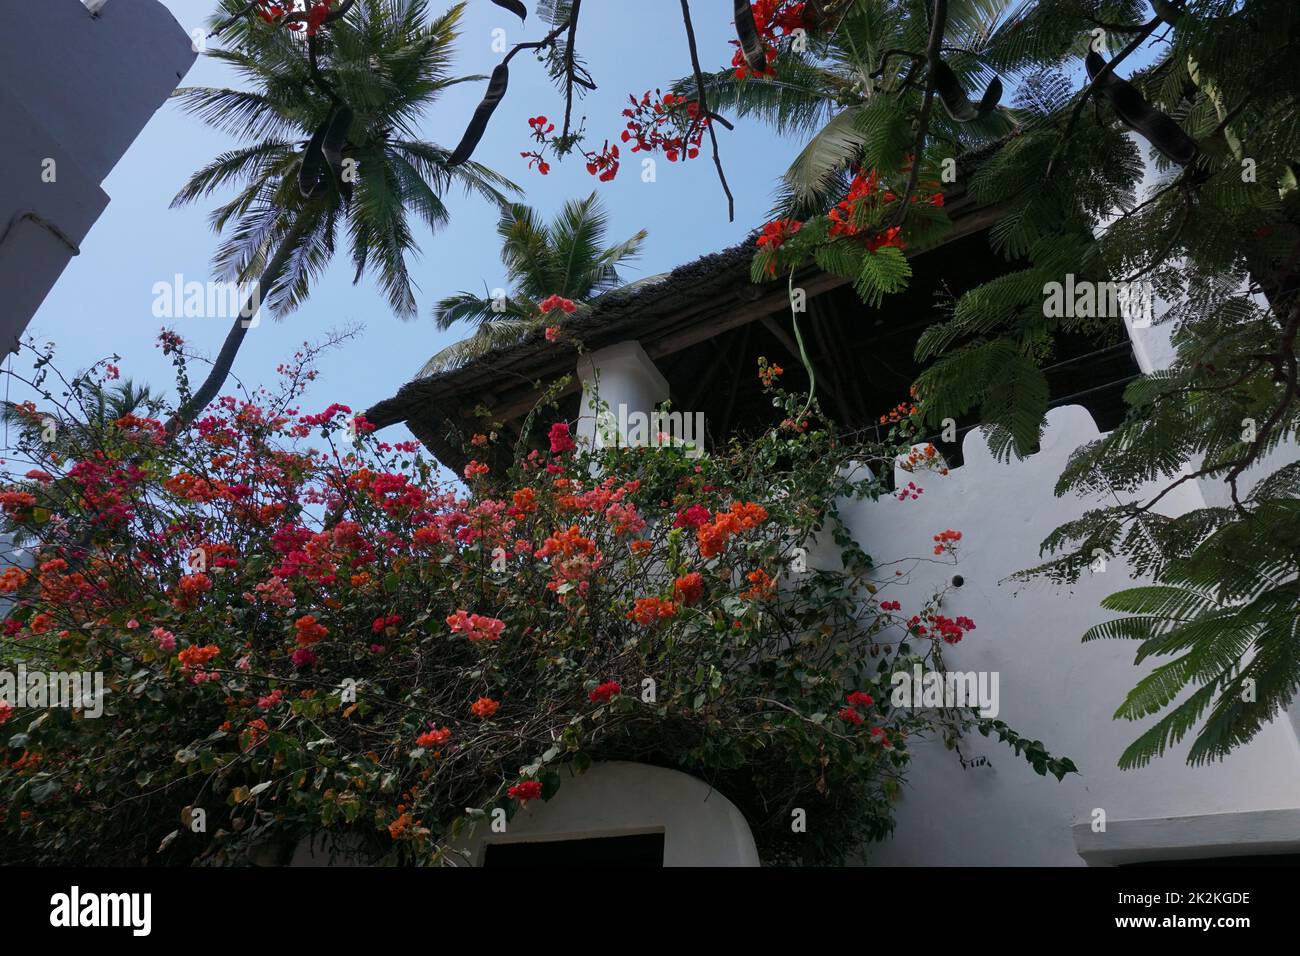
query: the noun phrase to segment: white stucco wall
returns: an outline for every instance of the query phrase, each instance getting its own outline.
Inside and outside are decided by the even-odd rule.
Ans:
[[[758,866],[759,860],[750,828],[741,813],[726,797],[699,779],[674,770],[637,763],[616,761],[595,764],[584,773],[576,776],[564,769],[562,786],[550,802],[532,801],[515,814],[504,833],[492,833],[487,821],[481,822],[458,844],[473,865],[482,865],[484,850],[489,843],[528,842],[590,838],[664,832],[664,866]]]
[[[448,857],[449,862],[482,867],[487,845],[588,839],[658,833],[664,834],[663,866],[759,866],[759,859],[750,829],[740,811],[724,796],[699,779],[675,770],[633,762],[613,761],[593,764],[585,773],[577,774],[564,767],[560,788],[550,801],[535,800],[520,809],[500,833],[493,829],[490,818],[477,823],[452,844],[456,852]],[[299,842],[288,865],[306,867],[367,865],[359,840],[322,834]]]
[[[1152,723],[1117,722],[1111,717],[1129,689],[1157,662],[1135,668],[1133,642],[1079,642],[1087,627],[1116,615],[1099,607],[1104,596],[1135,583],[1119,560],[1065,589],[1042,582],[1000,584],[1007,576],[1040,563],[1039,544],[1050,531],[1096,504],[1083,498],[1056,498],[1051,491],[1073,448],[1100,435],[1090,413],[1080,406],[1052,409],[1039,453],[1023,461],[997,463],[978,431],[966,435],[963,466],[947,475],[904,474],[925,489],[919,500],[846,503],[842,512],[866,552],[888,558],[932,555],[934,533],[950,528],[962,531],[959,566],[919,561],[904,585],[887,594],[914,611],[959,573],[965,582],[946,599],[943,614],[970,616],[978,628],[944,655],[952,670],[999,672],[1000,718],[1027,737],[1041,739],[1053,754],[1072,758],[1081,771],[1062,782],[1039,776],[1007,746],[976,735],[962,745],[967,757],[989,757],[989,765],[966,770],[940,743],[912,741],[914,757],[894,839],[872,850],[871,863],[916,865],[1079,865],[1184,856],[1300,850],[1300,831],[1288,838],[1278,830],[1300,807],[1300,750],[1294,725],[1285,718],[1269,725],[1253,742],[1219,764],[1191,769],[1184,761],[1188,740],[1146,768],[1121,772],[1116,763],[1124,748]],[[618,346],[590,357],[600,371],[600,392],[645,412],[661,397],[635,348]],[[1144,368],[1169,359],[1168,325],[1135,331]],[[1201,488],[1190,482],[1165,498],[1159,510],[1172,514],[1205,505]],[[1097,808],[1106,813],[1108,833],[1093,834],[1089,825]],[[588,384],[593,378],[589,365],[579,369]]]
[[[908,613],[960,573],[965,583],[946,597],[943,614],[970,616],[978,626],[960,644],[945,650],[945,664],[954,670],[999,672],[1000,718],[1024,735],[1042,740],[1053,754],[1072,758],[1081,771],[1062,782],[1039,776],[1006,745],[976,735],[962,745],[967,757],[988,756],[992,765],[967,770],[939,743],[913,741],[909,787],[899,807],[896,837],[871,853],[872,862],[884,864],[967,865],[1070,865],[1084,862],[1078,852],[1094,839],[1081,835],[1078,848],[1070,826],[1091,821],[1094,808],[1104,809],[1110,829],[1125,821],[1300,808],[1300,746],[1288,720],[1275,721],[1253,742],[1215,765],[1193,768],[1183,762],[1188,740],[1144,769],[1121,771],[1115,766],[1121,752],[1156,719],[1136,724],[1111,719],[1126,693],[1157,662],[1134,668],[1134,641],[1099,641],[1084,645],[1078,639],[1089,626],[1117,615],[1098,606],[1106,594],[1134,584],[1120,561],[1109,560],[1103,573],[1090,573],[1072,587],[1058,588],[1046,582],[1001,583],[1009,574],[1038,564],[1038,544],[1053,528],[1099,503],[1076,497],[1056,498],[1051,491],[1072,449],[1100,434],[1086,408],[1068,406],[1051,410],[1040,453],[1022,461],[997,463],[976,431],[963,442],[965,464],[946,475],[903,475],[925,489],[920,499],[851,503],[843,512],[866,552],[883,556],[929,556],[935,533],[950,528],[962,531],[958,567],[919,561],[905,585],[887,591]],[[1171,514],[1202,505],[1198,490],[1189,483],[1165,499],[1161,510]]]
[[[0,351],[11,348],[109,201],[100,184],[197,58],[189,37],[159,0],[109,0],[94,14],[79,0],[41,0],[4,5],[4,28],[0,33],[0,125],[6,133],[0,156],[0,300],[6,304],[0,316]],[[54,181],[47,181],[48,160],[54,160]]]

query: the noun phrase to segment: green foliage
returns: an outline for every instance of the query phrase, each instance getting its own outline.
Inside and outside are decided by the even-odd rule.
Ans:
[[[521,456],[495,474],[474,462],[463,486],[445,485],[414,443],[378,443],[338,405],[317,416],[287,416],[313,372],[302,357],[285,369],[285,389],[210,409],[203,423],[163,445],[159,420],[77,416],[108,401],[101,369],[75,379],[70,400],[18,408],[18,455],[46,472],[32,484],[0,491],[7,526],[29,534],[36,563],[0,575],[8,599],[2,668],[103,674],[102,712],[47,702],[0,708],[0,851],[7,863],[226,864],[276,861],[306,836],[340,836],[367,862],[436,865],[452,861],[464,829],[499,809],[514,814],[529,783],[547,800],[596,761],[632,760],[681,769],[706,781],[742,809],[766,862],[837,863],[890,832],[913,740],[993,731],[1040,773],[1063,777],[1074,765],[975,709],[893,706],[891,674],[919,668],[942,674],[942,642],[874,601],[870,561],[838,517],[838,502],[875,497],[884,489],[865,463],[893,459],[901,447],[845,443],[829,429],[792,426],[806,399],[768,386],[780,427],[698,458],[670,446],[576,450],[564,422],[552,426],[550,448]],[[806,551],[830,538],[846,559],[826,571],[807,566]],[[45,415],[76,424],[56,449],[39,438]],[[794,812],[807,814],[806,832],[791,827]]]
[[[1027,0],[1016,5],[949,3],[943,54],[967,92],[983,88],[995,72],[1011,82],[1014,106],[994,114],[1002,129],[950,123],[939,109],[916,137],[929,71],[925,56],[934,3],[857,1],[803,56],[778,56],[775,79],[714,80],[729,106],[814,135],[786,177],[781,214],[811,217],[802,230],[756,257],[756,279],[811,257],[825,270],[852,278],[865,302],[874,306],[906,281],[891,265],[818,225],[859,168],[876,171],[895,193],[904,180],[900,154],[922,143],[920,183],[951,156],[971,198],[1001,211],[988,236],[1009,269],[939,307],[944,317],[919,338],[915,357],[927,364],[915,385],[927,429],[961,416],[978,417],[999,458],[1034,452],[1050,397],[1043,372],[1063,334],[1106,344],[1126,334],[1121,316],[1106,308],[1056,309],[1049,302],[1066,284],[1143,283],[1174,330],[1172,365],[1127,385],[1128,416],[1116,430],[1074,452],[1055,490],[1103,502],[1047,535],[1041,564],[1016,576],[1074,582],[1101,555],[1154,582],[1112,595],[1105,607],[1131,615],[1093,627],[1084,639],[1138,639],[1138,661],[1160,662],[1131,692],[1117,718],[1156,721],[1121,758],[1123,767],[1142,765],[1190,735],[1192,764],[1220,758],[1292,703],[1299,687],[1300,466],[1293,463],[1300,430],[1300,189],[1299,75],[1294,68],[1300,9],[1292,0],[1172,0],[1153,10],[1140,0]],[[1114,72],[1195,141],[1196,157],[1180,169],[1124,124],[1104,100],[1087,98],[1076,80],[1099,24],[1105,60],[1156,32],[1156,62],[1138,72],[1118,61]],[[883,226],[898,225],[907,251],[927,248],[947,226],[921,203],[897,213],[874,208],[857,226],[878,240]],[[819,85],[790,90],[780,82],[786,63],[796,75],[818,68],[827,79]],[[1209,506],[1172,505],[1195,487],[1203,490]],[[1152,155],[1157,180],[1143,184],[1144,152]]]
[[[172,201],[178,207],[232,187],[236,196],[214,209],[209,219],[215,231],[227,233],[213,259],[220,276],[248,281],[261,275],[285,242],[290,256],[280,274],[267,276],[262,300],[280,315],[300,307],[339,246],[346,243],[357,278],[371,272],[396,315],[413,318],[416,304],[407,259],[418,250],[409,219],[413,212],[430,230],[439,230],[450,217],[441,197],[458,187],[500,205],[513,184],[479,163],[447,167],[448,149],[412,138],[414,124],[448,86],[480,77],[452,78],[447,74],[463,4],[431,18],[427,0],[358,0],[346,17],[329,25],[312,43],[319,48],[319,79],[301,39],[248,13],[245,0],[222,0],[212,26],[229,20],[221,36],[223,45],[206,52],[246,81],[248,89],[184,87],[172,94],[184,110],[247,144],[224,153],[192,175]],[[355,112],[341,156],[356,171],[353,189],[331,187],[320,198],[304,199],[296,183],[303,156],[299,146],[331,115],[336,98]]]
[[[583,308],[598,295],[623,285],[618,267],[637,258],[647,234],[643,229],[619,243],[604,245],[609,216],[594,191],[584,199],[567,201],[551,223],[543,223],[534,209],[521,203],[504,205],[496,230],[502,241],[501,255],[512,290],[499,300],[464,291],[444,298],[435,305],[434,316],[438,328],[446,330],[462,319],[476,325],[474,334],[434,354],[417,373],[420,377],[458,366],[493,349],[515,344],[544,322],[537,305],[555,294]],[[545,322],[558,322],[563,314],[555,312]]]

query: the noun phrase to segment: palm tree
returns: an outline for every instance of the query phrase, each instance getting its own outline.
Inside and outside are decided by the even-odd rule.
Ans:
[[[705,75],[706,100],[710,111],[758,117],[783,134],[809,137],[806,145],[782,177],[776,214],[803,218],[823,212],[842,196],[854,166],[898,170],[912,149],[915,135],[897,105],[900,98],[915,116],[924,92],[925,65],[911,54],[925,54],[931,0],[824,0],[809,5],[821,19],[822,37],[808,38],[805,49],[783,50],[777,60],[775,76],[738,79],[733,68]],[[948,0],[943,57],[964,88],[978,98],[1002,66],[999,51],[1020,40],[1014,27],[1030,5],[1022,0]],[[1014,129],[1013,112],[1002,108],[965,123],[954,119],[936,104],[930,118],[930,137],[965,149],[991,140]],[[689,98],[694,95],[695,78],[679,79],[673,90]]]
[[[32,465],[56,470],[55,465],[66,467],[66,463],[86,460],[104,447],[104,437],[114,423],[127,416],[156,417],[163,407],[163,399],[151,393],[148,386],[126,379],[111,385],[93,382],[85,377],[79,376],[70,383],[66,414],[37,412],[34,416],[27,405],[0,399],[0,421],[7,435],[11,426],[21,436],[12,454],[19,460],[27,454]],[[64,476],[47,483],[27,479],[13,482],[10,487],[34,494],[44,507],[61,512],[78,500],[79,492],[68,477]],[[0,541],[0,565],[10,558],[5,544],[20,546],[36,538],[32,530],[23,525],[0,520],[0,533],[8,536],[7,542]],[[80,544],[72,553],[81,554],[90,542],[90,532],[87,528]],[[135,500],[136,509],[151,509],[148,500]]]
[[[583,306],[599,295],[623,284],[616,267],[637,257],[647,233],[644,229],[622,242],[603,247],[609,219],[594,192],[583,200],[569,200],[550,224],[543,224],[534,208],[517,203],[504,206],[496,229],[502,240],[501,253],[511,287],[509,295],[494,298],[463,291],[438,301],[433,314],[438,328],[444,331],[461,319],[477,325],[474,335],[434,354],[417,373],[421,377],[456,366],[495,348],[515,343],[543,321],[537,304],[554,294]]]
[[[174,93],[186,111],[245,142],[194,173],[175,198],[172,206],[184,205],[235,183],[240,191],[209,216],[216,232],[229,231],[213,259],[223,277],[258,283],[243,313],[263,301],[280,317],[306,300],[312,283],[330,261],[345,232],[357,281],[368,271],[376,278],[395,314],[407,320],[417,313],[406,257],[418,250],[407,215],[413,211],[433,231],[450,218],[442,196],[456,184],[499,205],[507,200],[500,190],[519,191],[515,185],[478,163],[448,167],[449,150],[419,139],[415,127],[422,114],[447,86],[483,77],[448,78],[447,73],[463,3],[429,22],[427,0],[354,0],[337,9],[345,14],[310,37],[249,15],[246,0],[225,0],[211,23],[226,34],[227,47],[208,51],[250,83],[251,89],[183,88]],[[208,377],[168,425],[170,434],[191,421],[216,395],[229,372],[249,323],[236,318]]]

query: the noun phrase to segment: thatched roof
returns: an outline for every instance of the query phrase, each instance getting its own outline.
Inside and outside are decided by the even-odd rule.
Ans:
[[[752,236],[743,243],[681,265],[665,275],[606,293],[591,303],[590,308],[562,323],[566,335],[578,338],[588,352],[629,339],[638,341],[654,361],[789,307],[785,281],[754,284],[749,275],[756,242]],[[480,407],[490,409],[494,420],[512,421],[528,411],[539,397],[538,383],[546,384],[576,369],[572,342],[548,342],[540,326],[518,343],[488,353],[463,366],[411,381],[364,413],[379,428],[405,421],[415,436],[442,462],[458,471],[469,459],[453,436],[479,430],[473,410]],[[954,224],[947,242],[981,230],[996,219],[996,211],[976,206],[959,186],[948,193],[947,210]],[[848,279],[823,272],[811,265],[795,278],[810,298],[846,284]],[[567,391],[574,392],[580,387],[575,380]]]

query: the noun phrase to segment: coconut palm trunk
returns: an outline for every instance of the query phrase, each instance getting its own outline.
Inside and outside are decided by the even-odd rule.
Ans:
[[[209,373],[199,387],[166,424],[166,437],[168,441],[188,426],[217,395],[229,375],[250,325],[250,321],[266,298],[266,294],[282,276],[291,256],[303,237],[311,217],[300,212],[293,225],[282,238],[253,290],[237,314]]]

